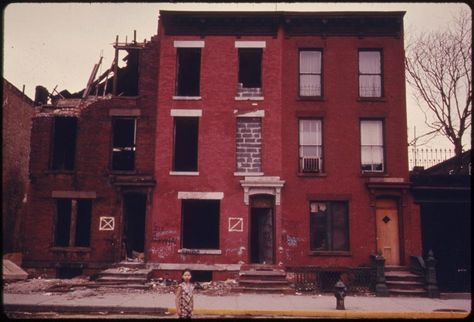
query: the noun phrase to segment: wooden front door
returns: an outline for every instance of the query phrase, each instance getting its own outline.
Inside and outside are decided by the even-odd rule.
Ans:
[[[397,201],[386,199],[381,199],[376,201],[376,215],[377,237],[377,251],[381,251],[385,259],[385,265],[400,265],[399,235],[398,212]]]

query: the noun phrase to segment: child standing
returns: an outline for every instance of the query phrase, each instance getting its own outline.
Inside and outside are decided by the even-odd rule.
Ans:
[[[191,282],[192,275],[190,269],[185,269],[182,273],[182,282],[178,286],[176,293],[176,307],[177,313],[179,318],[191,318],[193,309],[193,294],[194,286]]]

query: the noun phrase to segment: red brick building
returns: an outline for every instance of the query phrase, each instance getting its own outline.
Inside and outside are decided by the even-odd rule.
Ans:
[[[145,263],[159,271],[176,271],[188,266],[195,270],[212,271],[215,280],[231,275],[243,264],[261,263],[290,266],[356,267],[370,264],[370,255],[381,250],[389,265],[408,265],[409,256],[421,254],[419,210],[410,196],[407,151],[403,32],[403,12],[322,12],[300,13],[266,12],[187,12],[161,11],[157,37],[140,51],[137,95],[98,101],[78,111],[74,170],[48,169],[56,111],[38,115],[34,120],[32,150],[32,193],[29,230],[30,242],[27,252],[30,264],[56,266],[74,262],[84,268],[98,268],[123,259],[123,236],[136,252],[144,252]],[[90,242],[82,248],[74,244],[74,232],[58,238],[58,222],[53,220],[61,213],[90,213]],[[115,118],[124,118],[120,131],[136,127],[136,143],[114,145]],[[118,173],[113,167],[114,151],[125,158],[135,147],[135,167]],[[114,230],[105,231],[98,229],[104,224],[102,216],[114,221]],[[57,248],[54,241],[65,244]]]
[[[408,192],[409,184],[407,161],[403,29],[403,12],[314,13],[220,13],[161,12],[159,27],[160,63],[155,173],[158,182],[153,197],[153,212],[148,232],[147,261],[160,263],[207,264],[271,263],[280,265],[357,266],[370,263],[370,254],[381,250],[389,265],[407,265],[410,256],[421,252],[419,211]]]

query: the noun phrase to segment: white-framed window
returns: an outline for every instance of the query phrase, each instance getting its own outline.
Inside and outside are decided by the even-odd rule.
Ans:
[[[323,160],[323,152],[322,129],[322,119],[299,119],[299,148],[300,172],[322,172]]]
[[[300,49],[299,54],[299,96],[306,97],[318,97],[322,96],[322,50],[306,49]]]
[[[384,152],[383,129],[383,120],[360,120],[361,146],[361,168],[362,172],[384,172]]]
[[[382,54],[381,50],[359,50],[359,97],[382,97],[383,93],[382,88]]]

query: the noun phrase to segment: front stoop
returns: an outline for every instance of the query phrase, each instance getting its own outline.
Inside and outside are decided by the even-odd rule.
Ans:
[[[99,273],[96,282],[96,287],[106,286],[104,287],[122,288],[126,288],[147,289],[151,287],[148,283],[149,277],[152,271],[152,268],[146,268],[145,263],[135,262],[121,262],[114,265],[114,267],[107,269]]]
[[[401,296],[426,297],[427,295],[426,289],[424,287],[424,277],[421,275],[415,274],[410,271],[408,267],[398,266],[385,266],[385,272],[386,284],[390,295],[397,296]]]
[[[286,271],[281,267],[274,265],[269,265],[259,264],[257,265],[242,265],[239,274],[238,283],[237,287],[232,288],[232,292],[249,293],[273,293],[294,294],[294,289],[291,288],[286,278]]]

